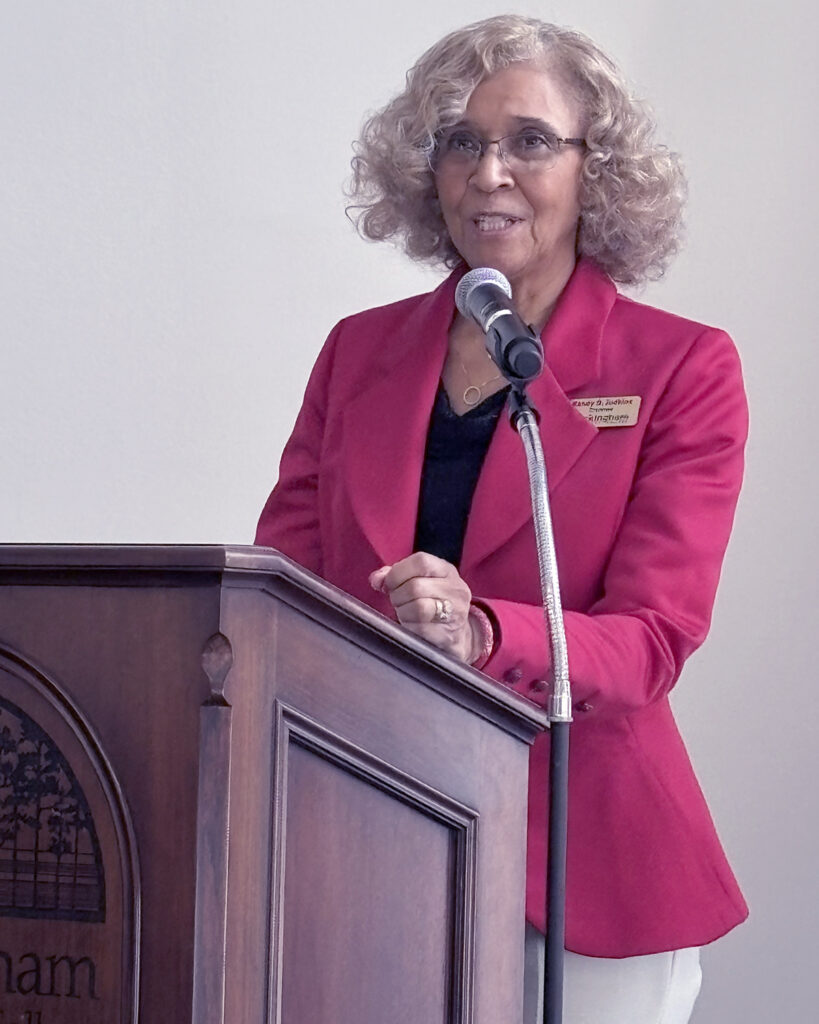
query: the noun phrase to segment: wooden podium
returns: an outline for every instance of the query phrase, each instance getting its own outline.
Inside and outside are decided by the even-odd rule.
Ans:
[[[246,547],[0,546],[0,1024],[482,1024],[517,1024],[521,1015],[528,745],[547,722],[540,710],[443,654],[271,550]]]

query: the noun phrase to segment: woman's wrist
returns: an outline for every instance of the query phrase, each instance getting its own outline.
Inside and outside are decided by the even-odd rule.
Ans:
[[[472,602],[469,611],[469,621],[472,631],[473,642],[472,649],[472,656],[469,663],[474,667],[480,669],[485,665],[493,653],[495,641],[495,633],[490,619],[483,609]]]

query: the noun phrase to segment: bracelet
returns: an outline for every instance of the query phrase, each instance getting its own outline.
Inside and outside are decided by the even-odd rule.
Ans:
[[[469,614],[477,624],[481,639],[481,649],[478,655],[470,664],[474,667],[480,669],[486,664],[493,652],[495,639],[493,626],[487,614],[475,604],[470,604]]]

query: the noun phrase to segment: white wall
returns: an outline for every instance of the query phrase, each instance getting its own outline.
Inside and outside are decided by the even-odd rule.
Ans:
[[[0,8],[0,331],[2,358],[0,539],[18,542],[249,542],[317,349],[336,318],[428,287],[438,279],[389,249],[360,242],[344,217],[341,189],[360,118],[400,88],[406,67],[444,31],[500,10],[488,0],[282,5],[254,0],[215,2],[8,0]],[[692,182],[688,246],[665,282],[645,291],[645,300],[729,329],[743,354],[753,418],[747,480],[710,641],[690,665],[676,698],[677,711],[720,829],[753,911],[750,922],[705,953],[706,980],[696,1024],[809,1020],[814,977],[817,839],[815,669],[812,645],[816,614],[814,334],[808,295],[815,269],[817,143],[813,44],[818,26],[812,3],[786,0],[778,4],[575,0],[517,4],[517,10],[580,28],[611,50],[657,109],[669,143],[684,153]]]

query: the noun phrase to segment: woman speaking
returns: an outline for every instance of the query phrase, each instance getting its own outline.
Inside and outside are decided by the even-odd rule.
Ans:
[[[539,416],[548,469],[575,710],[570,768],[565,994],[566,1024],[682,1024],[689,1019],[700,986],[699,949],[740,923],[747,913],[674,722],[668,697],[687,657],[704,641],[741,480],[747,417],[738,356],[726,333],[623,298],[615,287],[659,277],[677,250],[685,183],[676,157],[654,141],[653,124],[609,58],[584,35],[527,18],[503,15],[452,33],[431,48],[409,72],[405,90],[365,124],[356,152],[351,192],[364,237],[399,240],[412,259],[434,262],[452,271],[435,291],[352,316],[335,327],[319,356],[256,536],[441,648],[541,704],[548,699],[550,668],[525,462],[519,442],[502,411],[509,385],[488,357],[481,328],[455,310],[455,286],[469,268],[494,267],[509,279],[517,311],[541,335],[547,367],[527,390]],[[549,738],[544,735],[531,750],[527,881],[526,1024],[539,1020],[537,966],[545,923],[545,803]]]

